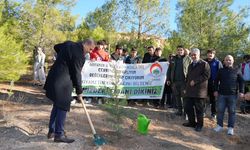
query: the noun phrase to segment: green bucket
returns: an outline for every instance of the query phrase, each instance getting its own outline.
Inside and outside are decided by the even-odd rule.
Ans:
[[[137,131],[141,134],[142,134],[146,135],[148,132],[148,127],[150,123],[151,120],[146,117],[145,115],[141,114],[139,114],[137,120]]]

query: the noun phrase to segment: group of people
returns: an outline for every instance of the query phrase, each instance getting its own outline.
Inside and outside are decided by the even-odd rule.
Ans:
[[[167,76],[167,84],[171,85],[177,106],[177,115],[181,116],[187,114],[188,123],[183,123],[183,126],[194,128],[198,132],[202,131],[204,121],[204,115],[206,99],[209,99],[211,107],[211,118],[216,119],[217,117],[217,125],[214,129],[215,132],[219,132],[223,130],[223,121],[225,109],[228,108],[228,135],[234,135],[234,130],[237,99],[246,100],[244,93],[248,87],[250,74],[249,66],[247,67],[250,63],[249,55],[246,55],[247,58],[241,66],[234,65],[234,59],[232,55],[227,55],[222,62],[215,57],[216,51],[212,49],[207,50],[207,58],[203,60],[200,57],[200,50],[196,48],[191,49],[191,53],[189,55],[185,55],[185,49],[181,46],[177,46],[177,55],[171,60]]]
[[[217,127],[214,129],[217,133],[223,129],[223,119],[225,108],[228,108],[229,115],[228,128],[228,135],[234,135],[233,131],[235,119],[235,112],[238,93],[241,99],[244,99],[244,84],[250,82],[250,61],[246,61],[240,69],[234,66],[234,59],[231,55],[227,55],[222,64],[215,56],[215,50],[211,49],[207,50],[207,58],[203,60],[200,56],[200,50],[196,48],[191,49],[191,52],[182,46],[177,47],[176,55],[172,55],[167,59],[162,56],[162,49],[151,46],[147,47],[147,51],[141,59],[137,54],[137,48],[132,48],[128,56],[127,51],[120,45],[116,45],[114,53],[110,54],[107,49],[107,43],[104,41],[98,41],[96,45],[92,39],[87,39],[83,42],[78,43],[69,41],[55,45],[54,48],[57,53],[57,57],[48,74],[44,88],[46,91],[46,96],[53,101],[53,106],[50,117],[49,126],[48,138],[54,138],[54,142],[61,142],[70,143],[75,141],[65,136],[64,125],[67,113],[70,109],[72,98],[71,94],[74,88],[76,89],[77,99],[81,99],[83,90],[81,83],[82,80],[81,73],[85,60],[106,61],[122,61],[129,64],[161,62],[168,61],[169,65],[165,87],[165,92],[161,100],[152,100],[153,105],[157,107],[160,106],[164,107],[165,103],[165,95],[167,95],[167,103],[171,107],[176,106],[177,111],[176,115],[181,116],[187,116],[188,122],[182,125],[186,127],[191,127],[200,132],[202,129],[204,122],[203,120],[205,100],[209,97],[211,106],[211,117],[216,118],[217,114]],[[129,105],[137,100],[129,100]],[[218,106],[216,106],[216,98],[218,102]],[[144,103],[145,99],[141,102]]]

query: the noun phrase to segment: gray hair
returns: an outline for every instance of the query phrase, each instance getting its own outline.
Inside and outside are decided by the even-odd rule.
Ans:
[[[234,62],[234,59],[232,55],[226,55],[224,59],[225,60],[227,58],[231,58]]]
[[[191,51],[191,53],[199,54],[200,56],[200,50],[197,48],[192,48]]]
[[[83,42],[83,45],[95,45],[95,43],[93,39],[87,38],[89,39],[85,39]]]

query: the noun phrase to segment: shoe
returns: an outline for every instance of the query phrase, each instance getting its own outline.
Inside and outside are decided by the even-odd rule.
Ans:
[[[49,139],[55,138],[54,137],[54,133],[52,132],[48,132],[47,137]]]
[[[60,137],[55,136],[54,141],[54,142],[58,142],[59,144],[59,142],[66,143],[72,143],[76,140],[68,138],[64,136],[60,136]]]
[[[214,128],[215,133],[216,132],[219,132],[223,130],[223,129],[224,128],[219,125],[218,124],[216,128]]]
[[[212,120],[216,120],[216,115],[214,114],[212,114],[211,117]]]
[[[130,106],[135,106],[137,104],[133,101],[128,101],[127,105]]]
[[[196,126],[196,124],[187,123],[183,123],[183,126],[188,127],[190,127],[195,128]]]
[[[229,127],[228,130],[227,134],[230,135],[234,135],[234,131],[232,127]]]
[[[92,102],[92,98],[86,98],[85,101],[86,104],[91,104]]]
[[[200,126],[196,126],[195,129],[195,131],[200,132],[202,131],[202,127]]]
[[[75,99],[71,101],[71,105],[72,105],[76,104],[76,100]]]
[[[55,138],[53,137],[55,136],[54,132],[48,132],[47,137],[49,139]],[[67,137],[65,130],[64,132],[64,137]]]
[[[98,104],[101,104],[99,105],[103,104],[102,99],[98,99]]]
[[[185,120],[188,121],[188,116],[189,115],[185,114]]]

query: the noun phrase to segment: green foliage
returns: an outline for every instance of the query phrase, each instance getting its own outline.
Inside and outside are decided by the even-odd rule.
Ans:
[[[90,37],[97,41],[100,40],[104,39],[105,37],[105,33],[107,32],[100,27],[98,27],[94,29],[91,34]]]
[[[35,46],[39,46],[43,48],[48,52],[51,50],[51,52],[54,52],[53,47],[54,44],[67,40],[73,40],[77,39],[75,31],[75,23],[76,17],[70,14],[70,10],[75,3],[75,0],[71,1],[72,0],[48,0],[44,1],[40,0],[39,1],[33,0],[28,1],[24,1],[21,6],[23,10],[20,12],[19,23],[19,30],[21,34],[24,45],[24,49],[30,52],[32,52]],[[61,8],[62,9],[58,9],[58,7]]]
[[[243,23],[243,19],[247,17],[247,12],[248,8],[242,8],[237,14],[228,8],[233,4],[232,0],[223,1],[217,0],[197,0],[181,1],[178,2],[177,8],[179,12],[177,18],[179,30],[179,33],[173,33],[171,38],[171,42],[175,47],[178,41],[179,42],[189,48],[193,47],[197,47],[201,49],[215,48],[217,51],[227,53],[233,52],[237,50],[244,49],[247,42],[250,31],[250,27]]]
[[[7,29],[7,25],[5,25],[0,27],[0,81],[15,81],[19,79],[22,74],[26,73],[27,63],[27,55],[23,52],[22,48],[22,44],[16,42],[14,37],[5,34],[5,30]]]
[[[121,130],[122,117],[124,116],[123,112],[124,112],[121,106],[127,105],[127,100],[125,99],[120,99],[118,98],[119,92],[118,85],[120,81],[121,76],[121,72],[118,69],[118,65],[115,61],[114,63],[110,63],[112,70],[114,74],[114,79],[112,82],[113,87],[106,87],[107,91],[109,94],[111,98],[107,99],[107,103],[104,105],[107,107],[105,107],[112,116],[111,120],[114,122],[114,126],[117,133],[119,134]]]
[[[114,25],[114,20],[115,22],[113,15],[115,11],[116,7],[116,2],[115,0],[111,0],[109,1],[108,1],[103,5],[99,8],[96,8],[94,12],[90,12],[85,19],[86,23],[87,24],[89,28],[93,29],[97,27],[101,27],[101,28],[106,30],[107,31],[114,31],[115,26]]]
[[[155,46],[156,44],[156,40],[154,38],[144,39],[145,38],[141,39],[134,38],[134,35],[133,34],[129,34],[125,35],[123,34],[121,39],[117,41],[117,43],[122,45],[130,51],[132,48],[136,48],[138,52],[138,56],[139,54],[142,58],[144,54],[147,50],[146,50],[148,46],[152,46],[151,45]]]
[[[117,28],[122,31],[125,32],[132,32],[132,31],[137,33],[137,38],[140,39],[142,35],[150,35],[148,34],[161,36],[166,34],[168,30],[168,19],[169,1],[167,0],[127,0],[125,1],[121,0],[117,0],[118,8],[116,12],[116,20]]]

